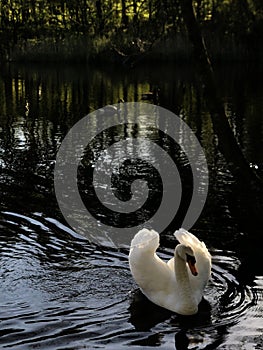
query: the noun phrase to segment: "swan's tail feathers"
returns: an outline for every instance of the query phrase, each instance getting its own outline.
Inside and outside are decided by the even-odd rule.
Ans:
[[[159,245],[159,235],[156,231],[152,230],[150,230],[143,228],[145,229],[140,230],[134,237],[131,242],[131,248],[145,248],[153,250],[156,250]]]
[[[175,232],[174,235],[179,242],[180,243],[182,244],[191,246],[195,253],[195,254],[202,253],[202,255],[204,255],[209,259],[211,259],[211,256],[205,244],[201,241],[195,236],[193,234],[182,228],[181,228]]]

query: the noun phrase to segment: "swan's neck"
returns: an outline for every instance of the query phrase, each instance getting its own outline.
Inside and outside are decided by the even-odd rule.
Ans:
[[[178,253],[177,249],[175,252],[175,256],[174,263],[176,280],[178,284],[178,285],[183,286],[184,290],[190,290],[190,284],[189,277],[186,264],[184,260],[182,259]]]
[[[176,283],[177,289],[177,293],[179,294],[181,302],[181,306],[185,309],[193,310],[194,308],[196,311],[197,307],[196,302],[193,293],[189,278],[188,270],[185,262],[178,253],[178,250],[175,250],[175,255],[174,264]]]

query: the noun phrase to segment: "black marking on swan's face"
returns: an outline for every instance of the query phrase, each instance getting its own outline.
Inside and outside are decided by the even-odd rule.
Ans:
[[[198,274],[195,264],[196,264],[196,260],[194,256],[186,253],[186,260],[190,269],[190,270],[192,274],[192,275],[197,276]]]
[[[195,257],[191,255],[186,253],[186,261],[191,264],[193,265],[197,262],[196,261]]]

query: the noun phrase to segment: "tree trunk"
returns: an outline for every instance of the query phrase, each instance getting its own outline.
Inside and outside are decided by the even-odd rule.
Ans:
[[[125,27],[127,27],[128,21],[128,17],[126,13],[126,0],[122,0],[121,2],[122,6],[122,25]]]
[[[97,0],[96,3],[96,8],[98,24],[98,30],[100,34],[102,32],[104,28],[103,19],[102,4],[101,0]]]

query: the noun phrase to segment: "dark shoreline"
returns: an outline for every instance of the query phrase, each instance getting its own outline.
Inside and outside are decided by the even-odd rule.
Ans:
[[[17,44],[7,53],[5,49],[1,48],[2,57],[0,59],[2,63],[7,62],[28,63],[79,63],[102,64],[108,63],[129,68],[146,63],[168,63],[176,62],[181,63],[193,61],[192,53],[192,47],[186,35],[177,34],[176,37],[168,36],[159,40],[149,48],[145,45],[144,51],[140,52],[136,47],[132,48],[128,45],[119,49],[117,44],[110,40],[103,38],[97,38],[92,40],[82,37],[69,37],[59,41],[53,38],[46,38],[26,41],[22,44]],[[207,48],[210,56],[215,63],[242,62],[263,62],[263,50],[259,42],[237,42],[228,38],[217,38],[214,41],[212,36],[209,35],[204,37]]]

